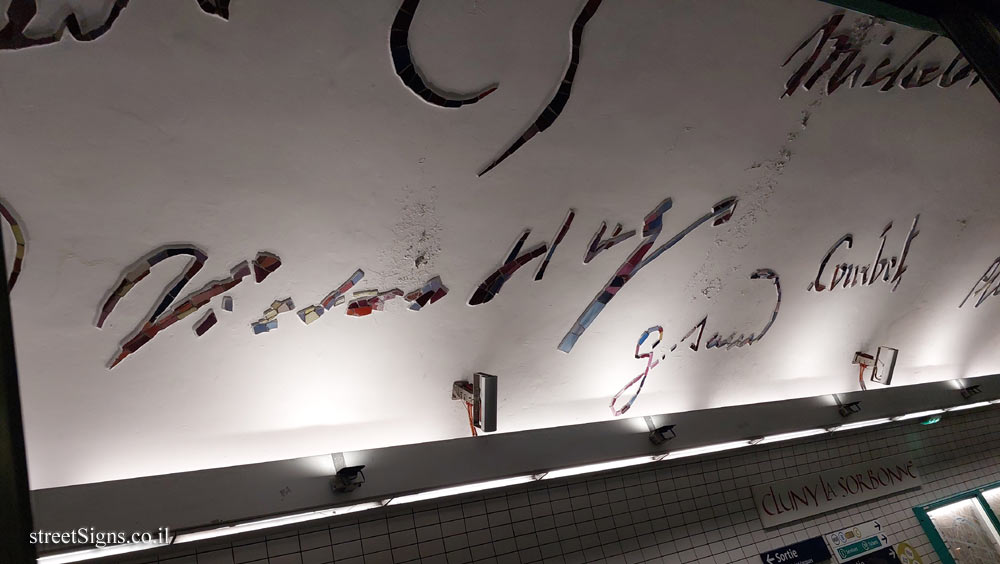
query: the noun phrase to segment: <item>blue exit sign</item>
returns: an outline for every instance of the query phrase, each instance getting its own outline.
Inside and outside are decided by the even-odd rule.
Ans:
[[[827,561],[832,557],[822,537],[815,537],[804,541],[759,554],[762,564],[819,564]]]

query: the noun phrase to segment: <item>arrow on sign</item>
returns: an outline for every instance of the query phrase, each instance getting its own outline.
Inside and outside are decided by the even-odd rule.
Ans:
[[[768,564],[773,564],[774,560],[770,554],[767,555],[767,560]]]
[[[887,545],[888,544],[886,535],[882,534],[884,535],[880,535],[880,539],[883,545]]]
[[[876,520],[877,521],[873,521],[874,527],[875,527],[877,531],[879,531],[881,530],[881,526],[879,522]]]

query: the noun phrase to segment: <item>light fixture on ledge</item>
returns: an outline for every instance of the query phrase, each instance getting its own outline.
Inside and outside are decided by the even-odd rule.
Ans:
[[[365,477],[362,471],[365,466],[363,465],[347,466],[343,453],[333,453],[331,456],[334,468],[336,472],[330,482],[331,489],[336,493],[344,493],[353,491],[359,488],[365,481]]]
[[[359,465],[344,468],[337,471],[331,483],[332,488],[339,493],[350,492],[360,487],[365,481],[365,477],[362,471],[365,465]]]
[[[967,400],[978,394],[982,392],[980,385],[974,385],[961,389],[961,394],[963,398]]]
[[[760,437],[685,449],[677,451],[595,463],[511,477],[420,492],[374,501],[232,524],[212,529],[175,534],[172,545],[266,529],[367,510],[466,493],[500,488],[543,480],[575,476],[592,473],[733,450],[753,444],[763,444],[821,434],[876,426],[892,422],[923,417],[922,424],[931,424],[940,419],[941,414],[927,415],[941,409],[907,414],[892,418],[888,417],[844,424],[823,429],[809,429],[776,435]],[[101,558],[112,555],[155,548],[156,544],[131,543],[112,547],[92,548],[66,553],[47,555],[38,558],[39,564],[63,564]],[[948,412],[981,407],[1000,403],[1000,399],[971,403],[942,410]],[[359,475],[361,467],[345,467],[343,454],[333,454],[335,468],[339,471],[344,470],[344,478],[356,468]],[[860,411],[859,401],[841,406],[841,408],[854,408],[853,413]],[[663,430],[664,435],[673,433]]]
[[[861,401],[856,401],[845,404],[838,405],[838,410],[841,417],[848,417],[861,411]]]
[[[652,430],[649,434],[649,440],[655,445],[660,445],[676,437],[676,434],[674,430],[675,425],[665,425]]]

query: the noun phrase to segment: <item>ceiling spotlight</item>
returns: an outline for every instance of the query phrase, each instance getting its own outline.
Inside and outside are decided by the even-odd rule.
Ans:
[[[982,392],[982,391],[979,385],[975,385],[968,387],[961,389],[961,394],[964,399],[969,399],[974,396]]]
[[[861,411],[860,401],[856,401],[850,403],[839,405],[839,412],[842,417],[847,417],[853,414],[857,413]]]
[[[365,477],[362,471],[365,466],[360,464],[359,466],[352,466],[339,469],[331,481],[331,488],[336,492],[341,493],[353,491],[360,487],[365,481]]]
[[[666,425],[655,429],[649,433],[649,440],[655,445],[659,445],[676,437],[676,434],[674,430],[675,425]]]

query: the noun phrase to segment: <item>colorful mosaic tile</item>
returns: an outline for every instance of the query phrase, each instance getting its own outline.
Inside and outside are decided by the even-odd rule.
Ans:
[[[634,229],[622,234],[622,224],[617,224],[611,236],[607,239],[602,239],[607,227],[606,222],[602,222],[601,226],[597,233],[593,237],[583,260],[584,264],[588,263],[600,253],[630,238],[637,233]]]
[[[449,292],[448,288],[443,285],[440,276],[435,276],[428,281],[422,288],[412,291],[403,298],[407,301],[411,303],[408,309],[412,311],[419,311],[427,305],[432,304],[444,297]]]
[[[119,352],[108,365],[113,368],[148,342],[160,332],[203,306],[195,304],[191,297],[183,299],[181,305],[155,319],[144,323],[123,343]],[[211,282],[201,290],[192,294],[210,298],[228,291],[240,283],[249,275],[251,271],[249,262],[244,261],[231,270],[231,274],[228,278]],[[202,304],[207,303],[206,299]]]
[[[278,328],[277,319],[262,319],[250,324],[254,335],[265,333]]]
[[[656,355],[653,350],[662,340],[664,330],[662,326],[654,326],[644,331],[638,339],[635,349],[635,358],[640,359],[645,358],[647,362],[644,372],[633,378],[618,392],[613,397],[610,403],[610,408],[614,416],[619,416],[628,411],[639,395],[650,371],[657,366],[660,359],[655,359]],[[638,386],[624,406],[616,409],[615,404],[626,391],[638,382]],[[640,354],[640,350],[645,341],[655,332],[657,335],[657,340],[653,343],[648,351]]]
[[[356,284],[362,280],[365,274],[363,270],[359,269],[353,273],[351,277],[323,299],[321,303],[308,306],[297,312],[297,314],[304,323],[309,324],[316,320],[326,312],[344,303],[346,299],[345,294],[351,290]]]
[[[291,297],[280,300],[275,300],[263,313],[263,318],[251,323],[251,327],[254,334],[261,334],[276,329],[278,326],[277,318],[279,314],[288,312],[293,310],[295,306]]]
[[[575,211],[570,209],[564,222],[557,234],[544,259],[536,272],[535,279],[537,281],[542,279],[546,269],[557,247],[562,241],[569,229],[575,216]]]
[[[283,300],[277,300],[272,303],[271,308],[277,311],[277,313],[284,313],[290,311],[295,308],[292,298],[290,297]]]
[[[335,290],[328,295],[321,303],[325,309],[329,310],[343,302],[343,299],[348,291],[363,279],[365,274],[363,270],[357,269],[348,280],[343,283]]]
[[[210,309],[204,317],[196,323],[194,327],[195,334],[200,337],[217,323],[217,319],[214,310]]]
[[[386,302],[396,297],[403,296],[403,292],[398,289],[393,289],[389,291],[380,293],[372,297],[368,297],[352,301],[348,303],[346,314],[347,316],[361,317],[369,315],[375,311],[382,311]]]
[[[324,308],[320,305],[311,305],[296,312],[301,321],[307,325],[319,319],[325,312]]]
[[[259,252],[253,262],[253,270],[256,283],[260,283],[281,266],[281,259],[272,253],[264,252]]]

